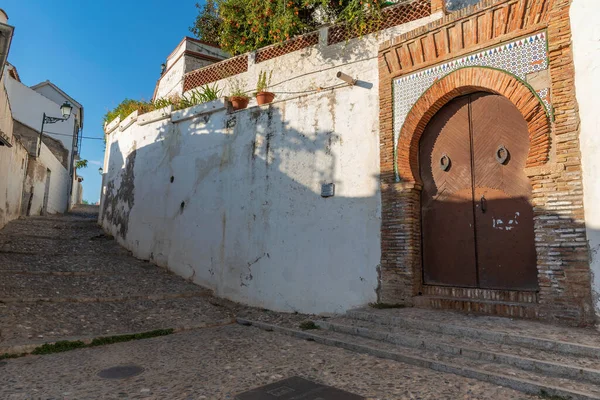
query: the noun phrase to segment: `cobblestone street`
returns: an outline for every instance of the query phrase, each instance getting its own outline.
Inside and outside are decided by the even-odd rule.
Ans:
[[[308,316],[281,314],[248,308],[212,297],[211,293],[160,268],[134,258],[96,225],[96,208],[82,207],[68,215],[15,220],[0,232],[0,354],[29,352],[40,344],[62,340],[87,340],[98,337],[150,331],[158,329],[174,329],[176,333],[171,335],[46,355],[31,355],[0,360],[0,399],[7,399],[233,399],[238,393],[294,376],[299,376],[372,399],[523,399],[534,398],[513,390],[474,380],[353,352],[254,328],[235,324],[236,315],[295,327]],[[128,379],[103,379],[97,374],[108,367],[138,365],[144,372]]]

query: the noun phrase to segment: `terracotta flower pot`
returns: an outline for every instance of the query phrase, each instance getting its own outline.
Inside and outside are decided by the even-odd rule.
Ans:
[[[272,102],[275,96],[275,94],[271,92],[258,92],[256,95],[257,103],[260,105],[267,104]]]
[[[247,108],[249,101],[249,97],[233,96],[229,98],[229,102],[230,101],[234,110],[239,110]]]

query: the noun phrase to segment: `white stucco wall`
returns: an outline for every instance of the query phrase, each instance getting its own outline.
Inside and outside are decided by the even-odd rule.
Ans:
[[[50,189],[49,193],[47,213],[51,214],[67,212],[67,207],[69,203],[69,187],[70,177],[68,172],[49,149],[48,149],[45,144],[42,147],[40,156],[38,159],[45,167],[51,171]],[[41,195],[43,199],[44,194],[42,191]]]
[[[5,146],[0,147],[0,186],[0,229],[10,221],[19,217],[20,215],[23,184],[26,172],[27,155],[27,151],[19,142],[15,140],[11,149]]]
[[[27,151],[13,135],[13,123],[10,106],[4,84],[4,77],[0,81],[0,129],[12,145],[12,147],[4,146],[0,146],[0,229],[5,226],[8,222],[19,217],[21,204],[23,182],[25,178],[27,164]]]
[[[251,53],[248,72],[237,76],[252,93],[260,71],[273,71],[271,90],[278,94],[272,107],[254,107],[231,114],[222,109],[184,120],[177,119],[190,110],[176,111],[172,117],[148,123],[149,115],[143,115],[134,123],[130,116],[116,128],[118,120],[107,126],[108,138],[103,181],[100,223],[139,258],[148,259],[204,286],[214,289],[217,295],[256,306],[277,310],[311,313],[340,312],[376,301],[377,271],[381,256],[380,238],[379,143],[378,49],[380,42],[440,18],[442,13],[429,17],[345,43],[327,46],[323,30],[320,44],[258,64]],[[159,84],[157,94],[182,90],[175,74]],[[360,80],[356,86],[350,88],[335,76],[339,70]],[[335,197],[320,197],[323,183],[335,183]],[[216,83],[228,95],[230,78]]]
[[[122,132],[118,129],[108,136],[108,167],[104,181],[108,194],[103,200],[102,224],[139,258],[152,260],[197,283],[215,290],[217,295],[256,306],[278,310],[314,313],[337,312],[376,301],[377,267],[380,261],[380,217],[378,112],[378,89],[343,88],[275,103],[271,109],[256,107],[228,115],[224,109],[176,123],[168,119],[141,126],[135,123]],[[335,197],[322,198],[320,194],[322,183],[335,183]]]
[[[54,117],[62,117],[59,104],[12,78],[7,77],[5,83],[10,101],[13,117],[16,120],[39,132],[41,128],[42,120],[44,112],[48,115]],[[44,128],[44,132],[53,132],[61,135],[57,135],[46,133],[51,137],[60,141],[69,152],[69,160],[71,155],[75,118],[70,118],[66,121],[60,121],[53,124],[46,124]]]
[[[591,256],[590,264],[593,275],[593,293],[597,314],[600,319],[600,168],[600,113],[598,109],[598,96],[600,88],[600,6],[597,0],[574,0],[571,6],[570,15],[573,38],[573,45],[575,69],[575,86],[581,121],[580,136],[583,170],[585,217]]]

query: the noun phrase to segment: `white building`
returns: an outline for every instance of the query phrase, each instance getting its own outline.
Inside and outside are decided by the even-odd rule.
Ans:
[[[27,180],[24,185],[22,211],[23,215],[33,215],[41,213],[60,213],[65,212],[76,202],[78,190],[72,190],[79,185],[74,166],[79,157],[78,152],[79,135],[83,127],[83,106],[49,80],[30,87],[22,83],[15,67],[9,64],[5,72],[4,84],[8,95],[14,122],[14,133],[28,150],[31,162],[28,169]],[[61,106],[68,102],[72,107],[71,115],[65,120],[61,120]],[[39,139],[43,124],[43,144]]]

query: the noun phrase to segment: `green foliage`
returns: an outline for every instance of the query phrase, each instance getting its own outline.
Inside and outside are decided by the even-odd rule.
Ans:
[[[21,353],[15,354],[3,353],[5,354],[0,354],[0,361],[2,360],[9,359],[13,359],[23,357],[27,355],[27,353]]]
[[[217,0],[206,0],[204,7],[197,2],[196,7],[199,11],[198,16],[195,21],[193,26],[188,29],[199,39],[207,43],[218,46],[220,42],[220,33],[222,29],[222,22],[218,14],[218,7]]]
[[[111,344],[144,339],[162,336],[166,336],[171,334],[175,331],[172,329],[164,329],[162,330],[157,330],[136,334],[122,335],[106,337],[101,337],[93,339],[91,343],[87,346],[92,347]]]
[[[88,160],[84,159],[83,159],[76,162],[75,167],[77,169],[87,168],[88,164]]]
[[[229,81],[230,88],[229,97],[234,97],[249,98],[249,97],[245,90],[245,84],[241,79],[237,78],[234,78]]]
[[[87,205],[91,204],[88,202],[90,201],[88,201],[84,199],[83,201],[82,199],[82,204]]]
[[[220,48],[232,54],[239,54],[255,50],[268,45],[282,42],[298,35],[314,30],[324,23],[347,23],[350,32],[364,33],[368,29],[379,22],[380,9],[390,2],[379,0],[215,0],[199,11],[192,32],[201,39],[213,42],[217,36]],[[220,19],[219,23],[214,19]]]
[[[141,100],[125,99],[114,109],[109,111],[105,114],[103,119],[105,123],[109,123],[119,116],[122,120],[132,113],[137,110],[141,114],[146,113],[154,109],[152,103]]]
[[[304,321],[299,325],[300,329],[305,330],[312,330],[319,329],[319,327],[312,321]]]
[[[259,74],[258,82],[257,83],[256,92],[258,93],[266,91],[269,86],[270,86],[272,77],[272,71],[267,75],[266,71],[261,71]]]
[[[62,352],[69,351],[75,349],[86,347],[85,343],[81,341],[60,341],[51,344],[47,343],[42,345],[34,349],[30,354],[38,355],[42,355]]]
[[[215,84],[211,86],[207,85],[193,90],[187,95],[179,96],[177,95],[166,98],[161,98],[157,99],[153,102],[140,101],[127,99],[122,102],[113,110],[107,112],[104,118],[104,122],[110,122],[119,116],[123,119],[133,112],[137,110],[139,115],[173,105],[174,110],[184,109],[196,105],[219,99],[223,91]]]

